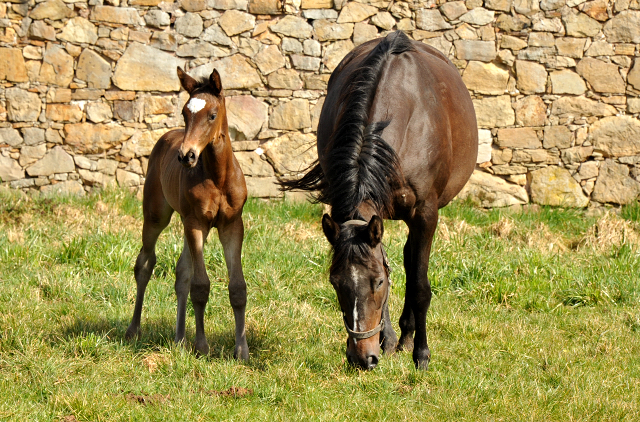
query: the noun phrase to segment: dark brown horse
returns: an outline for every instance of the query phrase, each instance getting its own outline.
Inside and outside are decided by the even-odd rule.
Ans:
[[[330,280],[336,290],[348,334],[347,359],[353,364],[370,370],[376,366],[381,344],[385,352],[413,348],[413,359],[417,367],[426,369],[430,359],[426,330],[426,317],[432,294],[427,274],[431,246],[438,219],[438,209],[445,206],[462,188],[474,169],[478,145],[475,113],[469,94],[456,69],[444,55],[427,45],[409,40],[404,33],[398,31],[384,38],[362,44],[345,57],[331,76],[317,131],[318,163],[301,179],[281,182],[283,189],[318,191],[318,200],[331,205],[331,216],[324,214],[322,221],[323,230],[333,249]],[[404,220],[410,230],[404,249],[404,263],[407,281],[404,308],[399,322],[401,333],[399,343],[390,322],[387,300],[389,293],[389,268],[382,243],[384,219]]]
[[[156,262],[155,247],[159,235],[168,224],[174,211],[179,213],[184,226],[184,248],[176,266],[177,323],[175,341],[184,341],[187,298],[189,294],[194,308],[196,328],[195,351],[206,356],[209,350],[204,328],[204,315],[210,289],[210,281],[206,272],[203,254],[203,245],[212,227],[216,227],[222,244],[229,277],[229,296],[235,319],[235,358],[248,359],[248,347],[245,334],[246,287],[241,264],[241,252],[244,231],[242,209],[247,197],[247,191],[243,173],[232,151],[229,135],[224,96],[219,74],[215,69],[207,80],[197,81],[178,68],[177,72],[182,85],[191,97],[182,110],[186,129],[173,130],[162,136],[153,149],[149,159],[147,176],[144,187],[143,206],[144,221],[142,236],[143,245],[137,259],[134,272],[137,285],[137,294],[133,318],[126,334],[127,339],[139,334],[141,311],[146,287]]]

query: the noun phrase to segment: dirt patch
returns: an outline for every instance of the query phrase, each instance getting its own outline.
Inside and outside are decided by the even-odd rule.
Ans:
[[[132,393],[128,393],[124,396],[128,401],[133,402],[144,405],[153,405],[160,404],[170,399],[169,395],[156,394],[152,395],[139,395]]]
[[[253,390],[241,387],[233,386],[226,390],[207,390],[202,392],[205,394],[211,396],[228,397],[241,398],[247,396],[253,395]]]
[[[78,419],[73,415],[67,415],[69,416],[65,416],[60,419],[61,422],[78,422]]]
[[[396,390],[398,394],[402,395],[406,395],[412,392],[414,388],[413,386],[404,385],[400,385]]]

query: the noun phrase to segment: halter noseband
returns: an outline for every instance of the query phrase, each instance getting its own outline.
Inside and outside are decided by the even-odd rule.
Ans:
[[[347,332],[350,338],[358,340],[367,339],[381,332],[384,328],[384,308],[388,300],[390,289],[389,287],[384,301],[382,307],[383,310],[379,324],[371,330],[360,332],[351,330],[348,325],[344,312],[343,313],[343,321]],[[348,220],[342,224],[344,225],[367,226],[368,222],[361,220]],[[384,247],[381,247],[383,258],[383,263],[389,275],[391,271],[388,258],[384,249]],[[389,285],[391,281],[389,277]]]

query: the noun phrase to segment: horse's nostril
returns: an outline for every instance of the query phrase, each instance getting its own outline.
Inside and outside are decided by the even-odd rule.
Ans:
[[[367,369],[372,370],[370,369],[374,369],[377,366],[378,362],[378,357],[374,355],[370,355],[367,359]]]

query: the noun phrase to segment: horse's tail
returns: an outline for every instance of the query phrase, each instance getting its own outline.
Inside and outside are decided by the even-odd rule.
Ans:
[[[325,179],[323,170],[318,161],[316,159],[306,171],[306,174],[298,179],[285,179],[278,177],[277,183],[280,187],[280,191],[288,191],[297,190],[313,192],[316,191],[322,192],[325,185]],[[320,198],[317,198],[318,201],[322,202]]]
[[[401,31],[396,31],[385,38],[370,52],[348,78],[343,85],[348,88],[342,93],[336,106],[341,110],[326,150],[327,156],[322,160],[327,164],[324,170],[317,161],[302,178],[279,182],[282,190],[295,190],[318,191],[317,200],[332,205],[332,214],[347,217],[352,216],[359,204],[369,199],[380,211],[390,211],[391,204],[392,186],[400,180],[399,161],[394,149],[382,138],[381,133],[390,122],[375,122],[368,125],[369,113],[384,66],[390,56],[413,50],[410,39]]]

